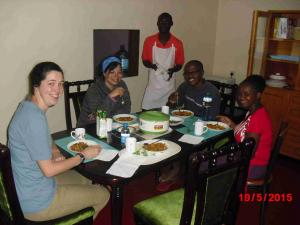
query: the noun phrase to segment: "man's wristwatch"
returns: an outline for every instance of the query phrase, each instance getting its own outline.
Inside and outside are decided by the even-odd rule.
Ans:
[[[77,152],[76,157],[77,155],[80,156],[81,161],[80,162],[81,165],[84,161],[85,160],[85,156],[81,153],[78,153]]]

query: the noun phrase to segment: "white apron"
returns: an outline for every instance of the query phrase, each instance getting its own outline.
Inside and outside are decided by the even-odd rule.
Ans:
[[[159,108],[167,103],[168,98],[171,93],[175,91],[175,80],[174,76],[168,81],[167,81],[169,77],[168,73],[168,69],[174,67],[175,63],[175,48],[173,44],[170,48],[165,48],[167,49],[157,47],[155,41],[153,48],[152,47],[153,64],[156,64],[158,67],[156,71],[152,69],[149,70],[149,79],[144,96],[142,104],[142,109],[148,109]]]

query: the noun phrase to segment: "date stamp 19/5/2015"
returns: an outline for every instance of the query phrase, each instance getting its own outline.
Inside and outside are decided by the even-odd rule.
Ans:
[[[293,197],[292,193],[266,193],[263,195],[260,193],[243,193],[239,195],[239,198],[240,202],[267,202],[291,202],[293,201]]]

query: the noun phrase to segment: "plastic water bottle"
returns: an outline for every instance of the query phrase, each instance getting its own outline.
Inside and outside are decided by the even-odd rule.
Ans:
[[[210,109],[212,105],[212,98],[210,94],[208,93],[207,92],[206,96],[203,97],[203,101],[202,104],[204,108],[203,118],[206,122],[207,121],[211,119],[210,116]]]
[[[128,124],[126,123],[124,123],[122,128],[121,131],[121,145],[124,146],[125,146],[126,143],[126,139],[130,136],[130,131],[128,127]]]

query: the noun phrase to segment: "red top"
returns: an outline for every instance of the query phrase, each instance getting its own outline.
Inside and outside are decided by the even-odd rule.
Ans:
[[[184,51],[182,41],[178,39],[174,36],[171,34],[170,38],[166,44],[164,45],[160,42],[159,37],[159,33],[157,33],[153,35],[146,38],[144,42],[142,57],[143,62],[144,61],[148,61],[152,62],[152,49],[154,45],[155,41],[156,42],[156,46],[160,48],[170,48],[173,43],[176,50],[175,51],[175,64],[178,65],[183,65],[184,63]]]
[[[237,142],[242,142],[245,137],[245,133],[254,133],[259,134],[260,137],[259,140],[254,157],[250,160],[250,165],[255,165],[264,166],[268,164],[269,159],[271,151],[272,141],[272,127],[270,117],[264,107],[262,107],[257,110],[251,115],[246,117],[242,122],[235,127],[234,131],[234,135]]]

